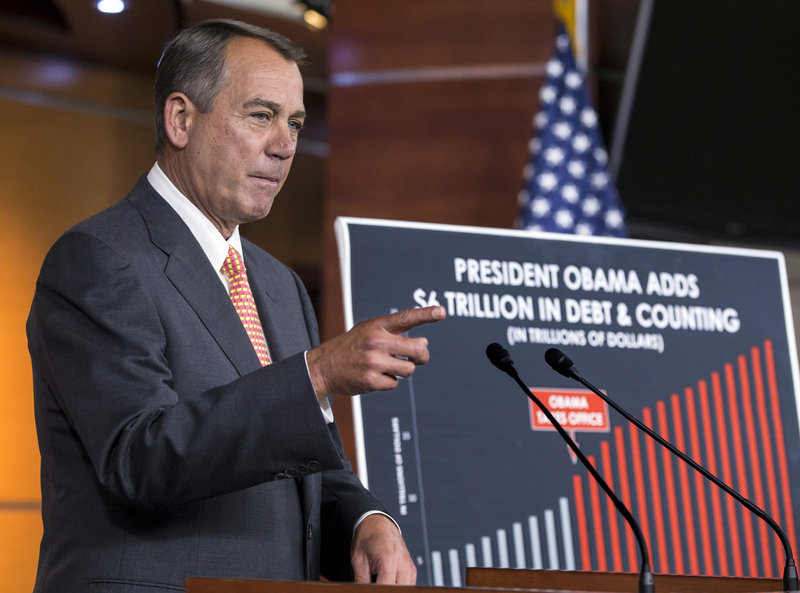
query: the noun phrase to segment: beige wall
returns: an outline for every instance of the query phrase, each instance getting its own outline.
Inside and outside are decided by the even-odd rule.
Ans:
[[[32,590],[41,532],[38,451],[33,420],[31,374],[24,326],[39,267],[48,247],[66,229],[79,220],[118,200],[152,161],[152,129],[149,123],[149,92],[145,77],[130,76],[17,54],[0,53],[0,120],[3,124],[0,140],[0,219],[5,227],[0,235],[0,284],[2,291],[0,321],[0,534],[0,591],[19,593]]]

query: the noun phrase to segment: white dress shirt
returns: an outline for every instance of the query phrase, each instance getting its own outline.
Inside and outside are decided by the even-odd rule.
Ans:
[[[156,162],[147,175],[147,179],[156,191],[176,212],[182,219],[198,242],[226,290],[230,295],[229,281],[222,268],[228,253],[229,246],[233,246],[245,261],[238,224],[227,241],[209,219],[187,197],[183,195],[162,170]],[[328,423],[333,422],[333,413],[329,402],[326,398],[320,405],[323,415]]]

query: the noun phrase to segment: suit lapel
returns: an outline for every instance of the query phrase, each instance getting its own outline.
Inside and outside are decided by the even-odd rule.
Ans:
[[[197,241],[177,214],[152,188],[143,177],[128,197],[140,212],[149,229],[152,242],[169,256],[164,273],[191,307],[230,361],[241,375],[260,369],[260,363],[245,330],[232,305],[228,295]]]
[[[277,302],[274,294],[268,290],[263,278],[269,278],[269,274],[257,270],[255,264],[248,268],[248,278],[259,316],[272,361],[278,361],[288,356],[284,350],[280,327],[280,317],[277,313]],[[245,255],[245,265],[254,264],[255,260],[251,257],[248,261],[247,255],[248,249],[244,247]]]
[[[284,265],[270,257],[266,257],[260,250],[247,240],[243,240],[244,261],[248,271],[248,277],[272,360],[277,361],[310,348],[308,332],[303,315],[300,294],[294,278]]]

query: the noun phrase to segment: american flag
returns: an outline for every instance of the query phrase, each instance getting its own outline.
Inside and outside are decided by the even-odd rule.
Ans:
[[[534,119],[534,137],[530,144],[530,160],[524,171],[525,187],[519,194],[520,208],[519,226],[526,229],[587,235],[625,237],[624,213],[607,169],[607,153],[603,146],[596,114],[591,105],[583,74],[576,64],[569,36],[563,24],[559,21],[554,55],[547,65],[547,78],[540,91],[541,109]]]

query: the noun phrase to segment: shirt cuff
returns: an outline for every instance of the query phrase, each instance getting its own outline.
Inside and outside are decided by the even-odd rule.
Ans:
[[[327,398],[322,402],[320,402],[320,408],[323,415],[327,423],[329,424],[334,422],[333,411],[328,398]],[[308,365],[307,356],[308,352],[306,350],[304,353],[304,358],[307,372],[309,379],[311,383],[310,372]],[[313,382],[312,384],[312,390],[313,388]]]
[[[393,522],[396,527],[402,536],[402,531],[400,527],[396,521],[391,516],[384,512],[377,510],[373,510],[364,513],[356,522],[352,534],[351,539],[354,538],[356,530],[361,523],[366,518],[371,515],[378,514],[382,515],[386,517]]]

